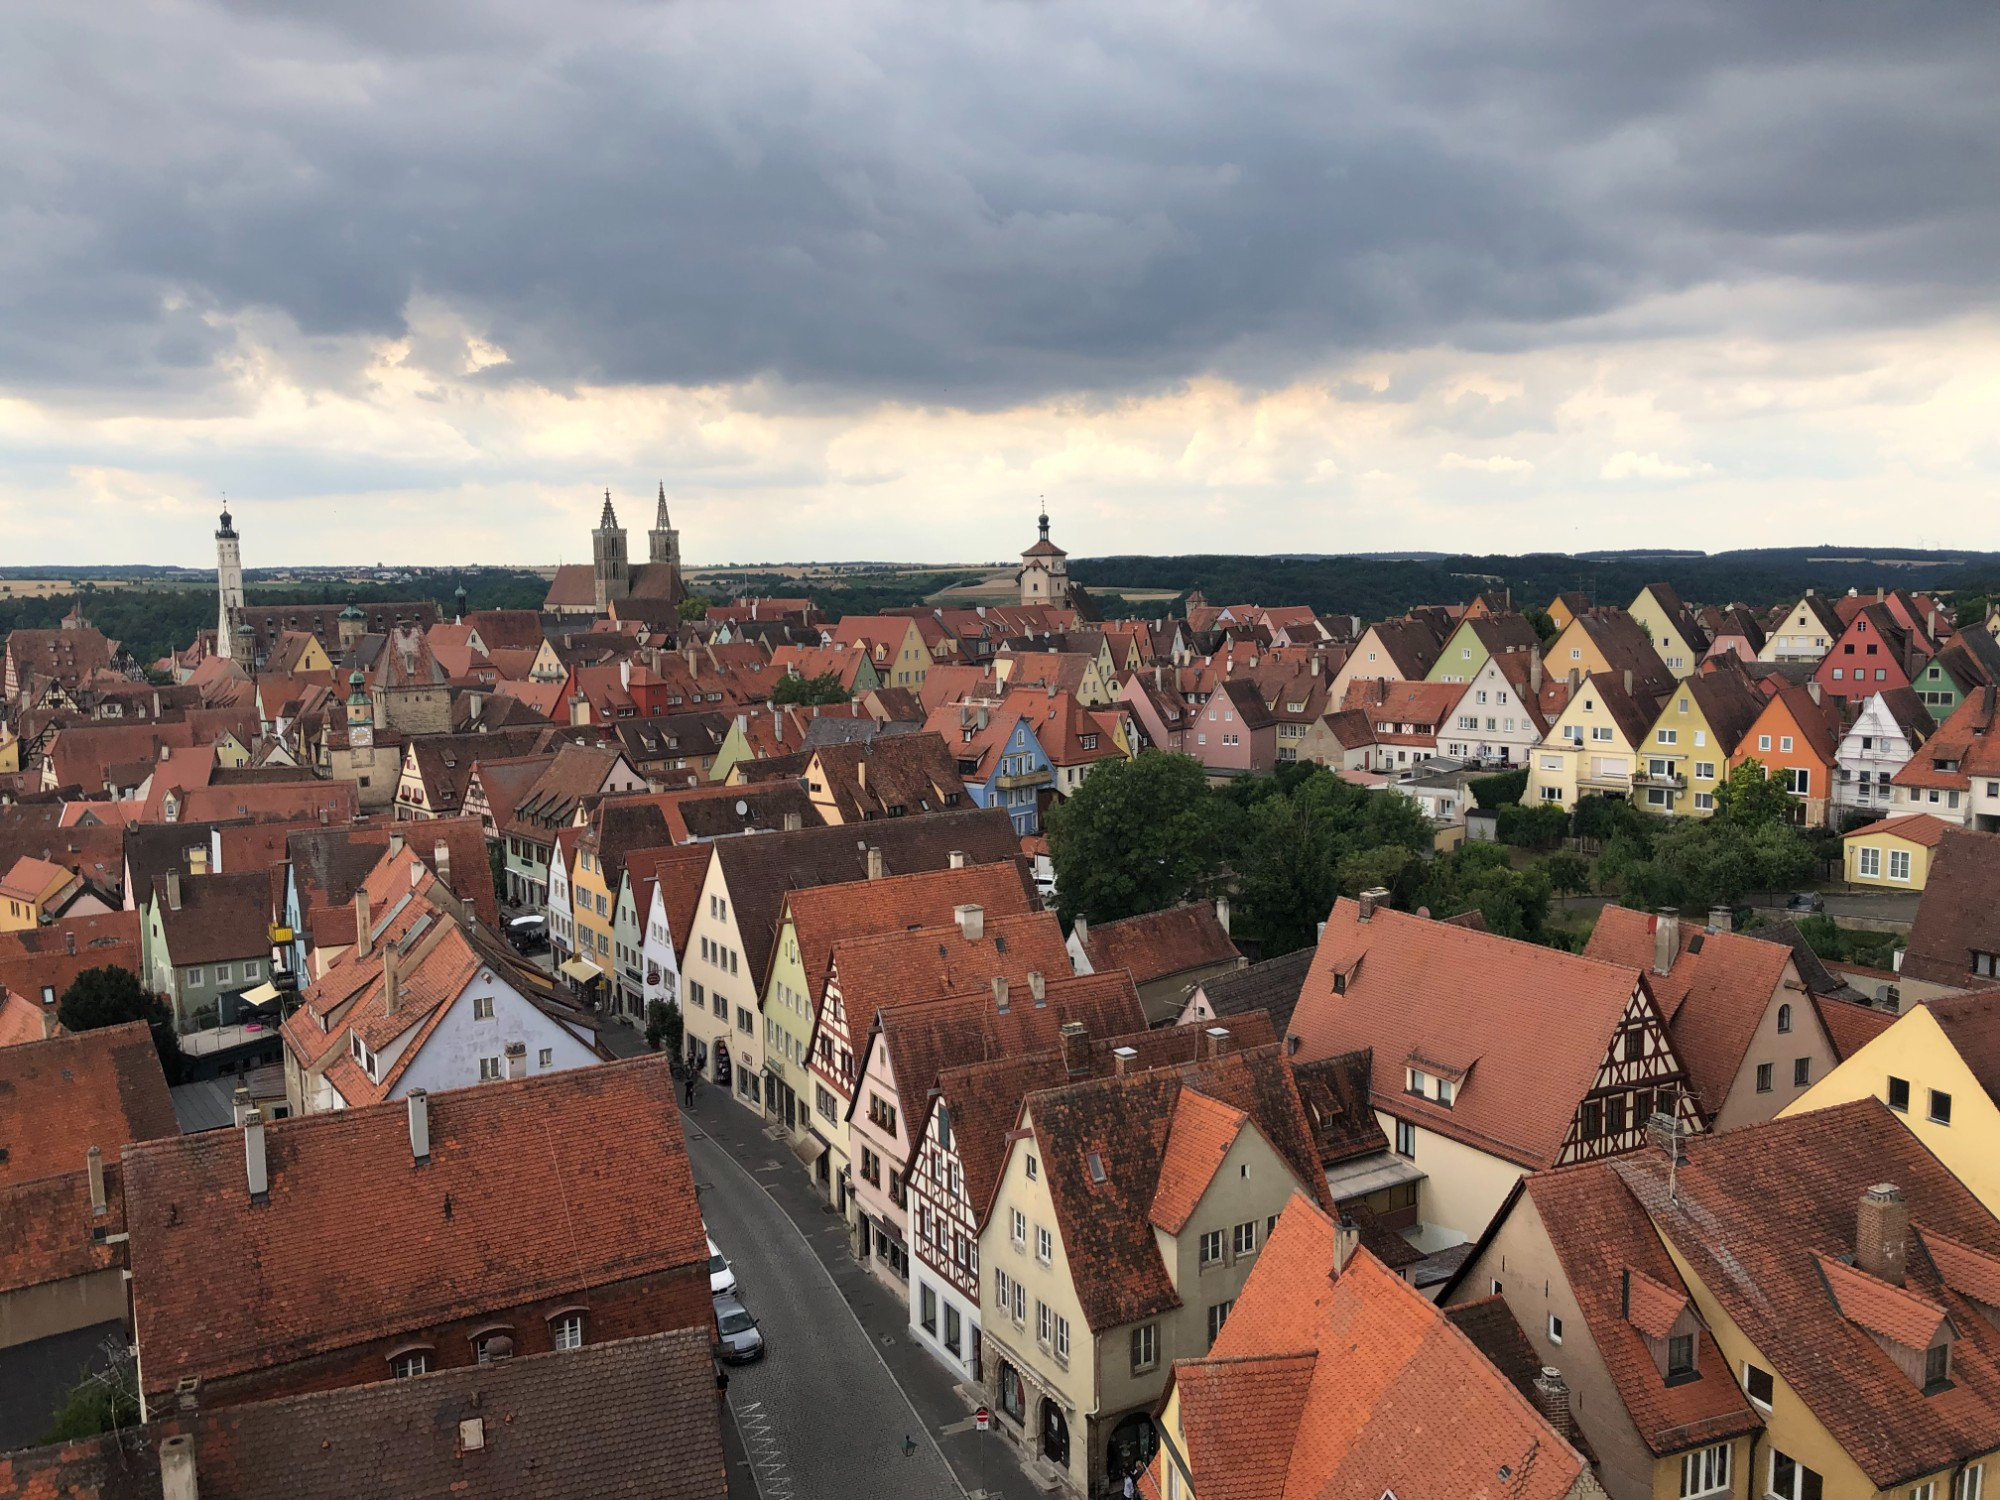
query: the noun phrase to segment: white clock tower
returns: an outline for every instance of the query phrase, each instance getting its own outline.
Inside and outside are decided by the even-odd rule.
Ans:
[[[243,593],[240,542],[229,511],[225,509],[220,516],[220,525],[216,532],[218,592],[218,622],[216,632],[216,653],[225,658],[233,657],[236,624],[245,602]]]

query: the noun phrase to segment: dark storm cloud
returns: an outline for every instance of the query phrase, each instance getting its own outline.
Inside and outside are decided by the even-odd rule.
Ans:
[[[980,406],[1044,393],[1150,386],[1207,371],[1272,381],[1346,350],[1452,342],[1520,347],[1665,292],[1782,277],[1827,287],[1860,316],[1937,317],[1993,299],[2000,10],[1984,2],[1891,9],[1774,3],[1232,5],[925,3],[428,4],[327,0],[303,21],[288,6],[29,2],[0,66],[0,383],[41,390],[190,392],[232,355],[229,316],[275,309],[310,337],[399,334],[412,296],[436,298],[513,357],[486,379],[700,383],[768,375],[805,390]],[[1767,311],[1746,302],[1723,332],[1752,330]]]

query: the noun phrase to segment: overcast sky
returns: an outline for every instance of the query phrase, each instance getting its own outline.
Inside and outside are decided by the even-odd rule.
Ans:
[[[0,563],[209,561],[219,493],[229,492],[249,563],[578,560],[608,485],[640,551],[662,479],[690,560],[999,557],[1026,545],[1043,495],[1071,553],[1896,543],[1993,547],[2000,414],[2000,8],[1985,0],[1894,6],[1728,0],[1297,0],[799,0],[317,0],[309,6],[199,0],[10,0],[0,54]]]

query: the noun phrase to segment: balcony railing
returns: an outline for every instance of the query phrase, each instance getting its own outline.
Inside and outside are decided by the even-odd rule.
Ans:
[[[1044,767],[1011,775],[1001,775],[995,778],[995,786],[1004,790],[1047,784],[1051,779],[1051,773],[1048,768]]]

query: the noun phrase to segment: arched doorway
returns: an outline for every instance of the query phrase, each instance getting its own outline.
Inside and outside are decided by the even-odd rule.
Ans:
[[[1158,1433],[1150,1417],[1145,1411],[1134,1411],[1120,1420],[1109,1435],[1106,1453],[1106,1476],[1115,1494],[1124,1477],[1149,1465],[1158,1448]]]
[[[1041,1403],[1040,1444],[1042,1456],[1057,1465],[1066,1469],[1069,1463],[1069,1437],[1066,1420],[1059,1406],[1051,1400],[1044,1398]]]

